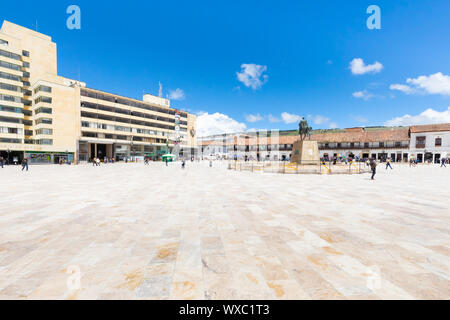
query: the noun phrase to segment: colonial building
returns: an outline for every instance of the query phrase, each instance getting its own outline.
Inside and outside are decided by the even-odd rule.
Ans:
[[[62,159],[70,161],[85,161],[93,157],[122,159],[127,158],[142,158],[146,156],[156,158],[167,152],[188,155],[194,154],[196,147],[196,116],[189,113],[171,108],[169,100],[145,94],[142,101],[88,88],[85,83],[61,77],[57,73],[57,46],[50,37],[4,20],[0,33],[0,155],[10,162],[20,162],[25,155],[33,163],[56,163]]]
[[[409,133],[411,141],[410,146],[411,144],[410,150],[411,156],[418,160],[418,162],[439,162],[443,158],[447,158],[450,154],[450,123],[444,124],[437,124],[414,126],[409,127]]]
[[[371,158],[384,159],[389,157],[394,161],[408,161],[410,150],[409,127],[368,127],[366,128],[355,128],[324,130],[314,130],[308,139],[317,141],[321,158],[328,159],[335,157],[356,158]],[[200,138],[199,142],[203,156],[229,159],[290,160],[294,142],[299,139],[298,134],[294,131],[264,131],[255,133],[244,133]]]

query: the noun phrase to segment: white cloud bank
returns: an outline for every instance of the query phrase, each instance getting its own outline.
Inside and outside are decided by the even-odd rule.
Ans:
[[[247,128],[245,124],[237,121],[224,114],[216,112],[217,113],[210,114],[206,112],[197,114],[197,132],[199,137],[212,135],[226,133],[244,132]]]
[[[426,109],[425,111],[417,115],[412,115],[406,114],[400,117],[397,117],[387,121],[385,123],[386,126],[401,126],[416,125],[427,124],[446,123],[450,123],[450,105],[447,109],[441,112],[435,110],[431,108]]]
[[[169,99],[174,100],[184,100],[185,96],[184,91],[182,89],[178,88],[174,90],[171,90],[169,93]]]
[[[245,117],[246,121],[249,122],[253,123],[256,122],[263,120],[263,118],[259,113],[254,115],[253,114],[247,115]]]
[[[352,93],[352,96],[356,98],[365,100],[366,101],[374,97],[374,95],[366,90],[362,90],[364,91],[359,91]]]
[[[267,66],[260,65],[254,64],[241,64],[241,72],[236,72],[237,78],[239,81],[243,83],[246,87],[250,87],[254,90],[261,88],[268,80],[268,75],[263,73],[267,70]]]
[[[436,73],[428,76],[420,76],[416,78],[409,78],[406,80],[407,84],[392,84],[390,87],[391,90],[398,90],[403,92],[407,94],[416,93],[435,94],[446,95],[450,95],[450,76],[445,75],[441,72]]]
[[[295,114],[291,114],[287,112],[283,112],[282,114],[281,112],[281,117],[282,121],[288,124],[299,122],[302,118],[301,116]]]
[[[377,61],[373,64],[370,64],[366,65],[363,60],[363,59],[359,58],[355,58],[350,62],[350,66],[349,67],[353,75],[362,75],[368,73],[376,73],[380,72],[383,68],[383,65]]]

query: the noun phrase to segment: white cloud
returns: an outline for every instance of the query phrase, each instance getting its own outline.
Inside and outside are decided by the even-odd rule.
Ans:
[[[415,86],[426,91],[427,93],[431,94],[435,94],[450,95],[450,76],[442,74],[443,73],[439,72],[428,76],[420,76],[414,79],[408,78],[407,83]]]
[[[359,91],[352,93],[352,96],[356,98],[362,99],[366,101],[374,97],[374,95],[366,90],[362,90],[364,91]]]
[[[317,125],[321,125],[326,123],[330,121],[330,119],[326,117],[319,115],[317,115],[313,117],[313,123]]]
[[[263,117],[258,113],[259,114],[251,115],[253,114],[247,115],[245,117],[246,121],[249,122],[254,123],[252,122],[257,122],[263,120]]]
[[[286,112],[282,112],[284,113],[281,113],[281,117],[282,121],[283,121],[287,124],[296,123],[294,122],[299,122],[302,118],[302,117],[298,115],[292,114]]]
[[[410,94],[414,92],[414,89],[407,85],[401,84],[393,84],[388,87],[392,90],[397,90],[405,93],[406,94]]]
[[[334,129],[338,128],[338,127],[337,123],[333,122],[332,121],[329,125],[329,126],[330,129]]]
[[[408,78],[406,81],[408,85],[402,84],[392,84],[390,87],[391,90],[398,90],[403,92],[407,94],[416,93],[429,94],[433,94],[450,95],[450,75],[445,75],[441,72],[436,73],[428,76],[420,76],[416,78]]]
[[[280,122],[282,120],[276,117],[271,114],[268,115],[269,122],[274,123]]]
[[[350,63],[349,69],[350,68],[352,73],[356,75],[360,75],[368,73],[376,73],[380,72],[383,68],[383,65],[377,61],[373,64],[367,65],[364,63],[363,59],[359,58],[354,58]]]
[[[425,111],[417,115],[412,115],[406,114],[400,117],[397,117],[387,121],[385,123],[386,126],[399,126],[418,125],[425,124],[446,123],[450,123],[450,105],[447,109],[441,112],[435,110],[431,108],[426,109]]]
[[[360,123],[367,123],[368,121],[368,119],[366,117],[358,115],[351,115],[350,114],[351,118]]]
[[[218,112],[211,114],[207,113],[199,113],[197,117],[197,128],[198,136],[207,136],[217,134],[227,133],[244,132],[247,128],[245,124],[237,121],[224,114]]]
[[[174,90],[171,90],[169,93],[169,99],[174,100],[183,100],[185,97],[184,91],[182,89],[178,88]]]
[[[242,82],[245,86],[250,87],[254,90],[261,88],[263,84],[265,84],[268,80],[268,75],[262,74],[267,70],[267,66],[260,65],[254,64],[241,64],[241,72],[236,72],[237,78],[240,82]]]

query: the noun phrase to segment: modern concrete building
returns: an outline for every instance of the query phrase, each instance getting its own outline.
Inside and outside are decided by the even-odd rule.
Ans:
[[[156,159],[162,154],[170,152],[189,157],[196,150],[196,115],[171,108],[169,100],[146,94],[141,101],[88,88],[85,83],[57,76],[57,47],[50,37],[4,20],[0,32],[0,155],[10,162],[20,162],[24,156],[29,158],[31,163],[56,163],[63,159],[72,162],[85,161],[93,157],[122,159],[127,158],[141,158],[148,156]]]

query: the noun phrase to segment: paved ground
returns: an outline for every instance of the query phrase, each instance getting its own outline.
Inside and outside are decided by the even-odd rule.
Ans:
[[[450,168],[394,166],[394,170],[387,172],[380,166],[376,181],[371,181],[368,175],[288,175],[229,171],[215,163],[213,167],[189,162],[183,172],[178,163],[167,167],[159,162],[146,167],[142,164],[117,164],[100,166],[31,166],[29,172],[20,172],[19,166],[0,169],[0,299],[167,299],[250,299],[450,299]]]

